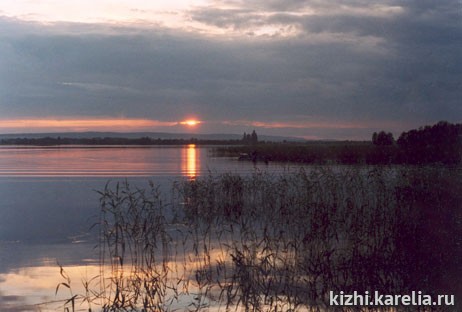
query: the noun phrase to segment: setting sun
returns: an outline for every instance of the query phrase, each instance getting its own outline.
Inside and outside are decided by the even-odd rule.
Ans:
[[[196,126],[201,123],[200,121],[191,119],[190,120],[186,120],[179,123],[182,125],[185,125],[193,127]]]

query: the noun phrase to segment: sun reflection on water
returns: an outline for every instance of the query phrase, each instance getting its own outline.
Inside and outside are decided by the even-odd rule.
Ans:
[[[189,144],[185,150],[182,161],[183,167],[183,175],[187,177],[191,179],[197,178],[195,177],[199,175],[199,154],[195,144]]]

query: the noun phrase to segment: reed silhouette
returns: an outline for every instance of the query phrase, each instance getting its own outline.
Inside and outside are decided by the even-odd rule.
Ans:
[[[175,182],[170,196],[163,196],[154,183],[147,189],[139,189],[127,183],[108,184],[101,192],[101,212],[98,226],[101,274],[86,284],[87,294],[72,297],[64,308],[73,309],[75,301],[79,299],[103,311],[201,311],[219,307],[223,310],[250,311],[455,311],[459,307],[398,307],[394,310],[381,307],[329,307],[328,292],[378,291],[383,294],[406,294],[415,289],[427,294],[454,294],[460,300],[462,292],[460,286],[462,252],[461,199],[461,171],[445,167],[353,167],[323,166],[275,175],[259,172],[246,176],[231,174],[213,175]]]

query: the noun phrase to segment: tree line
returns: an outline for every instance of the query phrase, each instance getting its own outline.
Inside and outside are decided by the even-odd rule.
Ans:
[[[138,138],[108,137],[81,138],[51,137],[49,136],[41,138],[10,138],[0,140],[0,145],[26,145],[47,146],[70,145],[183,145],[187,144],[210,145],[237,145],[241,144],[250,145],[255,145],[259,143],[258,136],[254,129],[251,133],[248,134],[244,132],[242,139],[213,140],[207,139],[198,139],[193,137],[189,139],[170,139],[152,138],[147,136]]]
[[[374,133],[372,137],[372,142],[378,149],[378,153],[382,152],[382,156],[389,162],[397,163],[416,164],[438,163],[449,164],[455,164],[461,162],[462,142],[462,124],[452,124],[446,121],[441,121],[431,126],[429,125],[402,133],[395,142],[392,134],[382,131],[378,133]],[[389,148],[388,151],[383,148],[397,146],[395,149]]]
[[[206,140],[193,138],[187,139],[164,139],[158,138],[156,139],[148,137],[134,138],[101,137],[91,138],[72,138],[50,137],[45,137],[43,138],[18,138],[4,139],[0,140],[0,145],[24,145],[47,146],[72,145],[127,145],[131,146],[168,145],[185,145],[189,144],[206,145],[233,145],[242,144],[242,140]]]
[[[408,164],[417,165],[439,163],[448,165],[459,164],[462,158],[462,124],[452,124],[446,121],[441,121],[436,124],[422,127],[404,132],[395,140],[392,133],[383,131],[373,133],[371,142],[340,141],[330,142],[278,143],[259,141],[258,136],[255,130],[250,133],[244,133],[241,139],[231,140],[200,140],[195,138],[185,139],[165,139],[145,137],[137,138],[115,138],[111,137],[97,138],[64,138],[58,137],[1,139],[0,144],[5,145],[27,145],[48,146],[71,145],[138,145],[142,146],[157,145],[184,145],[188,144],[209,145],[225,145],[236,146],[225,149],[218,149],[218,154],[228,155],[237,155],[244,153],[255,155],[257,159],[264,159],[268,161],[297,162],[323,164],[333,163],[346,164],[370,164],[374,165],[393,164]]]
[[[453,165],[461,163],[462,147],[462,124],[450,124],[444,120],[434,125],[421,127],[402,133],[396,141],[392,133],[383,131],[373,133],[371,141],[311,141],[304,143],[277,143],[267,142],[263,144],[257,140],[258,144],[252,143],[252,135],[244,133],[242,140],[243,144],[238,146],[218,148],[218,153],[227,156],[238,156],[242,154],[254,155],[253,159],[263,159],[267,161],[292,162],[312,164],[333,164],[331,163],[350,165],[362,164],[375,165],[403,164],[412,165],[419,165],[439,163],[447,165]]]

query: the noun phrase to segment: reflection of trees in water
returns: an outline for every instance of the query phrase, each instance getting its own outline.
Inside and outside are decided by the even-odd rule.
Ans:
[[[277,176],[257,173],[249,177],[226,174],[216,177],[211,176],[175,184],[172,202],[166,205],[154,187],[149,190],[136,190],[127,185],[108,188],[101,193],[101,265],[109,265],[112,269],[110,276],[101,276],[99,299],[103,299],[105,311],[143,307],[149,310],[173,310],[176,306],[199,310],[208,306],[240,307],[247,311],[270,311],[327,308],[329,291],[349,293],[371,291],[378,291],[383,294],[405,294],[417,289],[427,294],[461,294],[459,286],[461,251],[461,214],[458,209],[460,204],[460,172],[444,168],[323,168]]]

